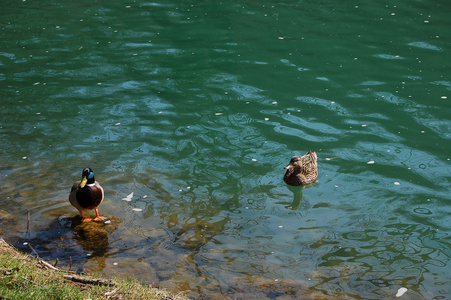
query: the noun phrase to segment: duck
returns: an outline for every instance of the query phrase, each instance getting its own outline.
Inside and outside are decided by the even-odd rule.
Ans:
[[[72,205],[78,210],[83,222],[88,221],[102,221],[106,219],[105,217],[100,217],[98,211],[98,207],[104,199],[104,190],[102,187],[95,179],[93,170],[90,168],[84,168],[82,172],[82,181],[76,181],[73,185],[69,196],[69,200]],[[92,219],[85,217],[82,212],[89,210],[95,210],[96,217]]]
[[[309,151],[305,155],[301,157],[297,156],[292,157],[289,164],[283,168],[287,170],[283,178],[286,184],[293,186],[300,186],[305,185],[316,182],[318,175],[317,156],[315,152]]]

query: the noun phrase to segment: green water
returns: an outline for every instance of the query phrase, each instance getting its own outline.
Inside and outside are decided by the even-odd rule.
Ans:
[[[451,5],[434,1],[316,1],[237,1],[157,2],[135,1],[4,1],[0,15],[0,177],[0,236],[20,249],[31,252],[29,245],[45,260],[60,259],[60,267],[67,268],[71,258],[75,270],[134,277],[195,298],[271,299],[321,296],[351,299],[393,299],[401,286],[408,290],[400,299],[442,299],[451,298],[451,208],[450,204],[451,154]],[[87,165],[93,169],[107,196],[98,211],[111,219],[111,224],[83,227],[68,200],[70,188]],[[284,167],[293,155],[302,155],[310,149],[318,154],[319,182],[304,189],[288,188],[283,182]],[[27,231],[27,212],[31,222]]]

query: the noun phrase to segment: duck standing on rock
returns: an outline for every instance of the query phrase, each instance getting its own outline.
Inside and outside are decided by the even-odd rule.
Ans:
[[[287,170],[284,176],[285,183],[291,186],[299,186],[308,184],[316,182],[318,175],[317,156],[315,152],[309,151],[305,155],[301,157],[297,156],[293,156],[289,164],[284,168]]]
[[[84,168],[82,174],[82,180],[75,182],[71,189],[70,193],[69,198],[70,203],[78,210],[82,218],[82,222],[87,221],[102,221],[107,218],[99,216],[98,210],[97,208],[104,199],[104,191],[100,184],[95,180],[94,173],[91,168]],[[87,210],[95,210],[96,216],[94,219],[84,217],[82,212]]]

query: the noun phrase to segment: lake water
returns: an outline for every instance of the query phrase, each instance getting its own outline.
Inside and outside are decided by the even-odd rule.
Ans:
[[[102,276],[136,277],[145,282],[200,299],[266,299],[289,298],[392,299],[407,289],[400,299],[451,299],[451,29],[451,5],[438,1],[282,1],[49,1],[5,1],[0,16],[0,117],[0,235],[15,246],[31,253],[30,245],[43,260],[60,260],[59,266],[86,272],[95,272]],[[84,167],[91,167],[105,190],[105,200],[99,208],[100,214],[111,218],[111,224],[81,224],[76,210],[68,202],[69,191]],[[319,182],[303,189],[287,187],[281,178],[292,155],[302,155],[311,149],[318,154]]]

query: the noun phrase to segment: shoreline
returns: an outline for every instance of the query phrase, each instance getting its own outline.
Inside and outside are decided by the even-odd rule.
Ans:
[[[93,275],[77,274],[72,271],[60,269],[40,259],[21,252],[9,244],[0,237],[0,299],[23,299],[27,298],[40,299],[59,299],[63,298],[76,299],[131,299],[170,300],[186,300],[188,298],[181,294],[174,294],[168,291],[139,283],[137,279],[128,279],[124,280],[119,278],[109,279],[99,278]]]

